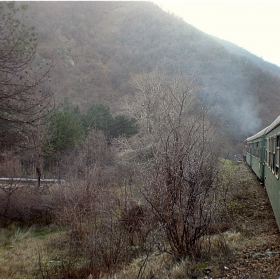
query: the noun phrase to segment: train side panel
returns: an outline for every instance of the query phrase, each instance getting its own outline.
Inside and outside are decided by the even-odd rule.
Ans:
[[[280,230],[280,161],[280,115],[272,124],[271,124],[259,132],[252,136],[248,138],[244,141],[244,151],[246,149],[246,161],[259,178],[263,181],[278,225]]]
[[[248,165],[249,165],[260,180],[264,180],[264,161],[265,151],[264,153],[265,145],[265,138],[266,137],[262,136],[247,142],[247,146],[246,161]]]
[[[264,172],[265,170],[265,178],[264,183],[270,202],[279,228],[280,230],[280,184],[279,180],[271,171],[271,170],[268,165],[265,165]]]
[[[252,156],[251,165],[252,163],[251,167],[254,172],[257,176],[258,178],[262,180],[261,176],[262,172],[262,165],[260,159],[254,156]]]
[[[279,229],[280,229],[280,172],[280,168],[279,170],[280,164],[280,123],[278,126],[274,127],[271,131],[267,132],[266,137],[265,161],[264,176],[264,184],[269,197],[270,201]]]

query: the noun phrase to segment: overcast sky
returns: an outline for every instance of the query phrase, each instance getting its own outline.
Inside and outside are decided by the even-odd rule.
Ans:
[[[267,61],[271,62],[280,66],[280,1],[221,1],[186,1],[152,1],[160,6],[163,10],[171,12],[183,18],[186,22],[207,33],[234,43]]]

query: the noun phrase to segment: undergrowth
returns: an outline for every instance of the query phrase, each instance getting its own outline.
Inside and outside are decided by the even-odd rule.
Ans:
[[[52,223],[35,223],[31,226],[21,220],[9,223],[0,229],[0,278],[138,278],[223,278],[224,268],[234,259],[234,253],[254,244],[264,242],[255,238],[259,230],[254,228],[254,223],[261,222],[269,226],[267,212],[268,201],[264,194],[260,195],[264,190],[255,177],[244,164],[236,164],[227,161],[224,166],[216,185],[221,186],[221,207],[213,218],[208,237],[202,240],[201,248],[209,248],[202,252],[200,259],[195,260],[187,257],[179,260],[172,255],[163,231],[159,227],[146,206],[139,199],[139,193],[134,196],[130,185],[118,184],[112,185],[112,181],[103,182],[103,188],[101,192],[94,186],[77,187],[76,183],[66,189],[62,188],[52,193],[59,205],[53,214]]]

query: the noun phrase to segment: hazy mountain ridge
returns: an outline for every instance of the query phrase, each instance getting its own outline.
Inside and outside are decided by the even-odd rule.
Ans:
[[[255,55],[243,48],[235,44],[216,37],[212,37],[215,39],[220,43],[231,53],[245,57],[250,60],[255,64],[261,68],[270,72],[271,74],[275,75],[280,76],[280,67],[275,64],[272,63],[264,60],[264,59]]]
[[[272,122],[279,114],[277,105],[280,100],[280,88],[279,67],[270,64],[245,51],[204,33],[175,16],[162,11],[158,6],[149,2],[29,2],[28,19],[38,30],[40,41],[38,51],[38,59],[49,59],[53,51],[56,65],[53,75],[53,84],[55,85],[57,102],[61,102],[66,96],[75,105],[79,105],[83,112],[93,102],[107,103],[116,113],[121,108],[123,96],[129,92],[129,79],[132,73],[148,72],[156,67],[166,72],[170,75],[176,71],[195,77],[200,87],[201,102],[213,112],[213,116],[218,116],[224,126],[226,131],[230,132],[235,141],[240,141],[246,137]]]

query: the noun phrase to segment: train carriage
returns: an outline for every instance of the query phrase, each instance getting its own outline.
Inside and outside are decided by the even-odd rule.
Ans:
[[[280,115],[273,123],[264,129],[252,136],[248,138],[244,142],[244,156],[247,163],[258,177],[264,184],[273,209],[274,213],[279,229],[280,229],[280,177],[279,179],[280,171],[279,169],[280,165]]]

